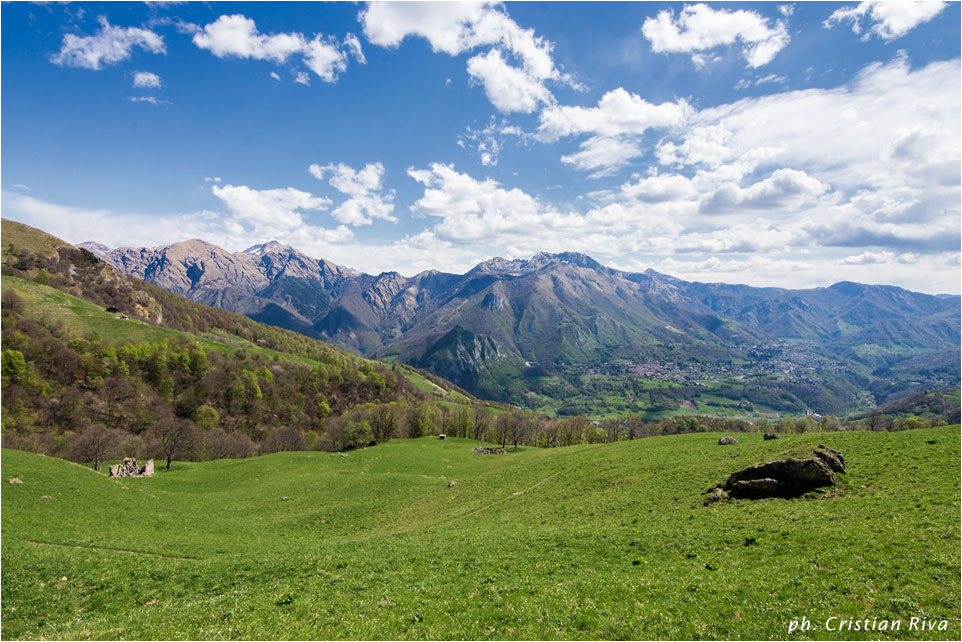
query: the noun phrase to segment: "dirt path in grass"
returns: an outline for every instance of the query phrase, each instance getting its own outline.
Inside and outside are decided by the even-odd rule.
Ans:
[[[36,546],[44,547],[48,547],[66,548],[78,550],[86,550],[135,555],[183,561],[199,561],[199,558],[181,557],[170,555],[143,552],[139,551],[92,546],[74,545],[66,545],[47,542],[43,542],[28,540],[20,540],[26,543]]]

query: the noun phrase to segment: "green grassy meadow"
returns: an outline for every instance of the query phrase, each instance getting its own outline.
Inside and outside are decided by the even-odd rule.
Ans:
[[[11,450],[2,452],[2,636],[6,639],[207,639],[211,638],[358,639],[487,639],[788,638],[788,622],[804,615],[818,627],[791,638],[958,639],[960,635],[960,443],[958,426],[892,433],[810,433],[764,442],[759,434],[738,434],[739,446],[719,447],[717,434],[694,434],[558,449],[522,449],[502,455],[474,456],[474,440],[394,440],[347,455],[315,452],[283,453],[250,459],[176,464],[149,479],[111,479],[70,462]],[[819,442],[844,453],[850,470],[830,498],[705,503],[703,491],[735,470]],[[902,632],[828,632],[820,625],[829,617],[903,619]],[[949,618],[948,631],[907,631],[912,617]]]

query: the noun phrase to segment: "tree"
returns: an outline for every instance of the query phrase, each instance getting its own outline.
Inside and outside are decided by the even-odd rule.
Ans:
[[[101,465],[115,449],[117,442],[117,436],[114,431],[109,430],[103,426],[98,425],[91,428],[81,435],[74,444],[74,457],[80,461],[90,463],[95,471],[100,471]]]
[[[398,424],[398,420],[392,407],[385,404],[378,404],[372,408],[368,414],[368,422],[370,425],[374,440],[381,441],[385,441],[389,440],[396,435]]]
[[[534,424],[533,417],[530,412],[518,411],[513,411],[503,416],[507,416],[507,441],[511,442],[516,450],[519,444],[527,440],[532,433],[534,428]]]
[[[345,426],[343,434],[343,440],[346,448],[355,448],[365,446],[373,441],[373,435],[369,424],[365,421],[351,421]]]
[[[478,440],[482,440],[489,426],[491,414],[487,407],[480,405],[474,405],[472,408],[473,430],[474,439]]]
[[[26,361],[23,354],[18,350],[5,350],[0,357],[0,368],[3,378],[16,382],[20,376],[26,369]]]
[[[268,434],[262,446],[262,452],[266,453],[270,453],[290,451],[300,451],[307,450],[307,443],[301,430],[294,426],[288,426],[271,430]]]
[[[157,422],[153,427],[152,431],[159,441],[166,459],[166,469],[169,470],[173,459],[190,450],[196,441],[196,430],[194,426],[189,420],[167,417]]]

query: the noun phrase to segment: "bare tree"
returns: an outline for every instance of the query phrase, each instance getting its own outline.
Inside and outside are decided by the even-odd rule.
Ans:
[[[196,440],[196,430],[190,420],[167,417],[159,421],[153,428],[153,432],[160,442],[166,461],[166,470],[170,469],[173,458],[189,451],[193,446]]]
[[[115,431],[109,430],[103,426],[97,425],[84,432],[76,441],[74,447],[74,455],[79,461],[91,463],[95,471],[100,471],[101,465],[115,449],[117,444],[117,438]]]
[[[489,426],[491,413],[487,408],[481,405],[476,405],[472,406],[473,432],[474,439],[478,440],[482,440]]]
[[[272,453],[288,451],[300,451],[307,450],[307,444],[302,431],[295,426],[287,426],[289,427],[276,428],[269,433],[261,446],[261,453]]]

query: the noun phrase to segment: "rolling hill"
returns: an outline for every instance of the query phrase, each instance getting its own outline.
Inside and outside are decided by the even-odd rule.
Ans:
[[[180,464],[149,479],[112,479],[60,460],[4,449],[2,494],[3,638],[13,639],[786,639],[790,621],[804,615],[817,624],[809,639],[878,639],[879,632],[831,632],[825,618],[903,620],[902,630],[883,633],[889,639],[959,639],[959,426],[891,433],[854,432],[789,435],[775,442],[740,434],[737,447],[718,447],[716,435],[692,434],[592,446],[511,451],[494,457],[471,454],[478,442],[459,439],[394,440],[342,458],[328,453],[282,453],[250,459]],[[849,471],[827,498],[704,503],[704,490],[738,468],[823,442],[845,453]],[[945,631],[908,630],[910,616],[948,622]]]

